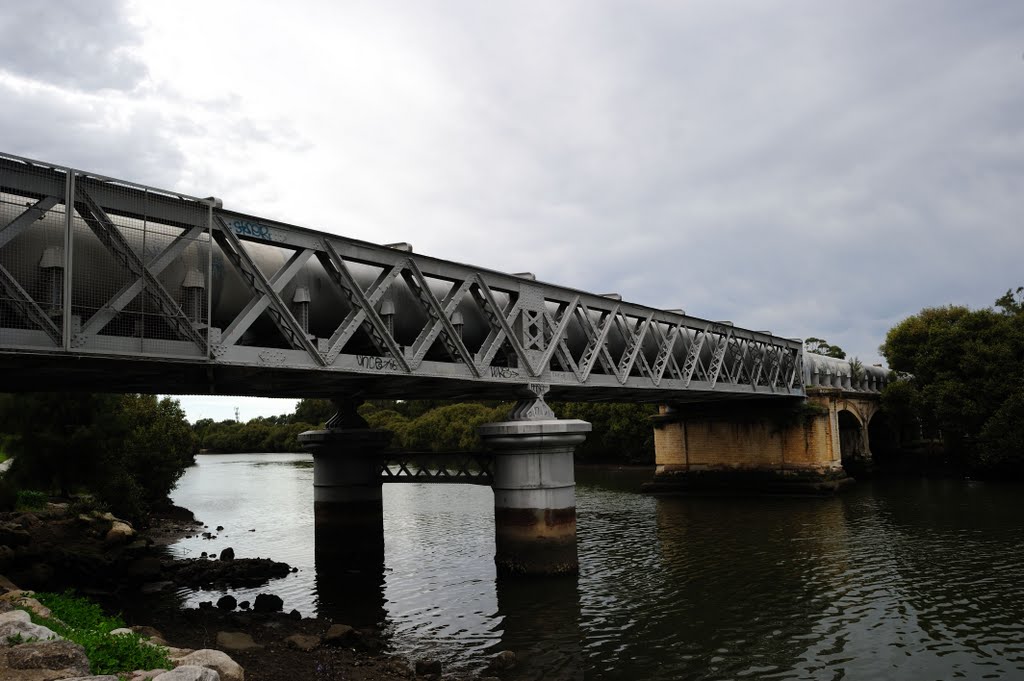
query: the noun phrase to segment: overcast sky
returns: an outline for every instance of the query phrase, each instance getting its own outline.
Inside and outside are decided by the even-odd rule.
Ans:
[[[694,2],[343,2],[157,2],[0,0],[0,150],[201,196],[217,195],[231,208],[375,242],[410,241],[418,252],[506,271],[533,271],[540,279],[596,292],[618,292],[627,300],[795,337],[822,336],[871,364],[888,328],[923,307],[954,303],[985,307],[1009,288],[1024,285],[1024,3],[929,0],[879,3],[806,1]],[[190,417],[228,418],[239,405],[241,419],[290,410],[291,401],[183,399]]]

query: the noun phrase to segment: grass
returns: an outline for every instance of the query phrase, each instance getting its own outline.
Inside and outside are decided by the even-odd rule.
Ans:
[[[93,675],[117,674],[140,669],[173,668],[165,648],[150,645],[143,642],[143,638],[136,633],[111,635],[111,631],[124,627],[126,623],[119,617],[106,615],[98,605],[84,598],[75,596],[71,591],[59,594],[41,592],[34,595],[37,600],[51,610],[52,617],[44,618],[30,612],[33,622],[47,627],[59,635],[83,646]]]
[[[49,496],[44,492],[33,490],[18,490],[17,495],[16,510],[22,511],[33,510],[45,509]]]

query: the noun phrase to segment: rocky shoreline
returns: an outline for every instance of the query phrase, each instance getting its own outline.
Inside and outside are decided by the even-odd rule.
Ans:
[[[23,637],[4,633],[5,622],[22,622],[38,604],[31,598],[33,591],[59,592],[68,589],[91,598],[113,612],[120,611],[132,630],[169,649],[174,670],[137,670],[125,678],[140,681],[153,678],[162,681],[295,681],[299,679],[350,679],[354,681],[390,681],[400,679],[505,679],[515,666],[515,656],[507,651],[496,656],[479,673],[450,675],[436,660],[407,660],[387,653],[387,642],[379,631],[321,618],[303,618],[297,611],[283,612],[281,599],[270,592],[269,582],[293,571],[288,565],[263,558],[236,558],[230,549],[203,558],[175,559],[163,548],[177,539],[204,530],[183,508],[154,519],[151,528],[139,534],[130,524],[109,514],[81,511],[68,504],[51,503],[39,511],[0,514],[0,575],[7,575],[0,583],[0,680],[53,681],[60,679],[114,680],[109,676],[90,677],[68,641],[23,641]],[[252,602],[237,603],[231,595],[195,608],[182,608],[176,594],[181,587],[269,587]],[[59,643],[63,653],[50,655],[36,651]],[[43,665],[30,670],[29,664]]]

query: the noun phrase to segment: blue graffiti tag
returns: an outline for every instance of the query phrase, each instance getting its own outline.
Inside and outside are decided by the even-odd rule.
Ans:
[[[243,236],[248,236],[269,241],[276,241],[274,234],[268,226],[239,219],[233,222],[232,226],[236,234]]]

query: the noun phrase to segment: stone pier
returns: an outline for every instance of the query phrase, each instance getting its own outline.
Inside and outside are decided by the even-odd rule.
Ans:
[[[478,428],[484,443],[494,453],[493,486],[495,503],[496,561],[498,575],[545,575],[574,574],[578,572],[574,470],[573,453],[576,445],[584,441],[592,426],[583,420],[558,420],[543,399],[547,386],[531,386],[535,396],[519,402],[509,421],[485,424]]]
[[[653,418],[655,431],[656,471],[654,482],[644,487],[649,492],[686,492],[830,494],[853,482],[844,469],[839,416],[847,398],[842,391],[818,389],[806,398],[785,403],[757,401],[738,402],[717,406],[661,406],[659,415]]]

